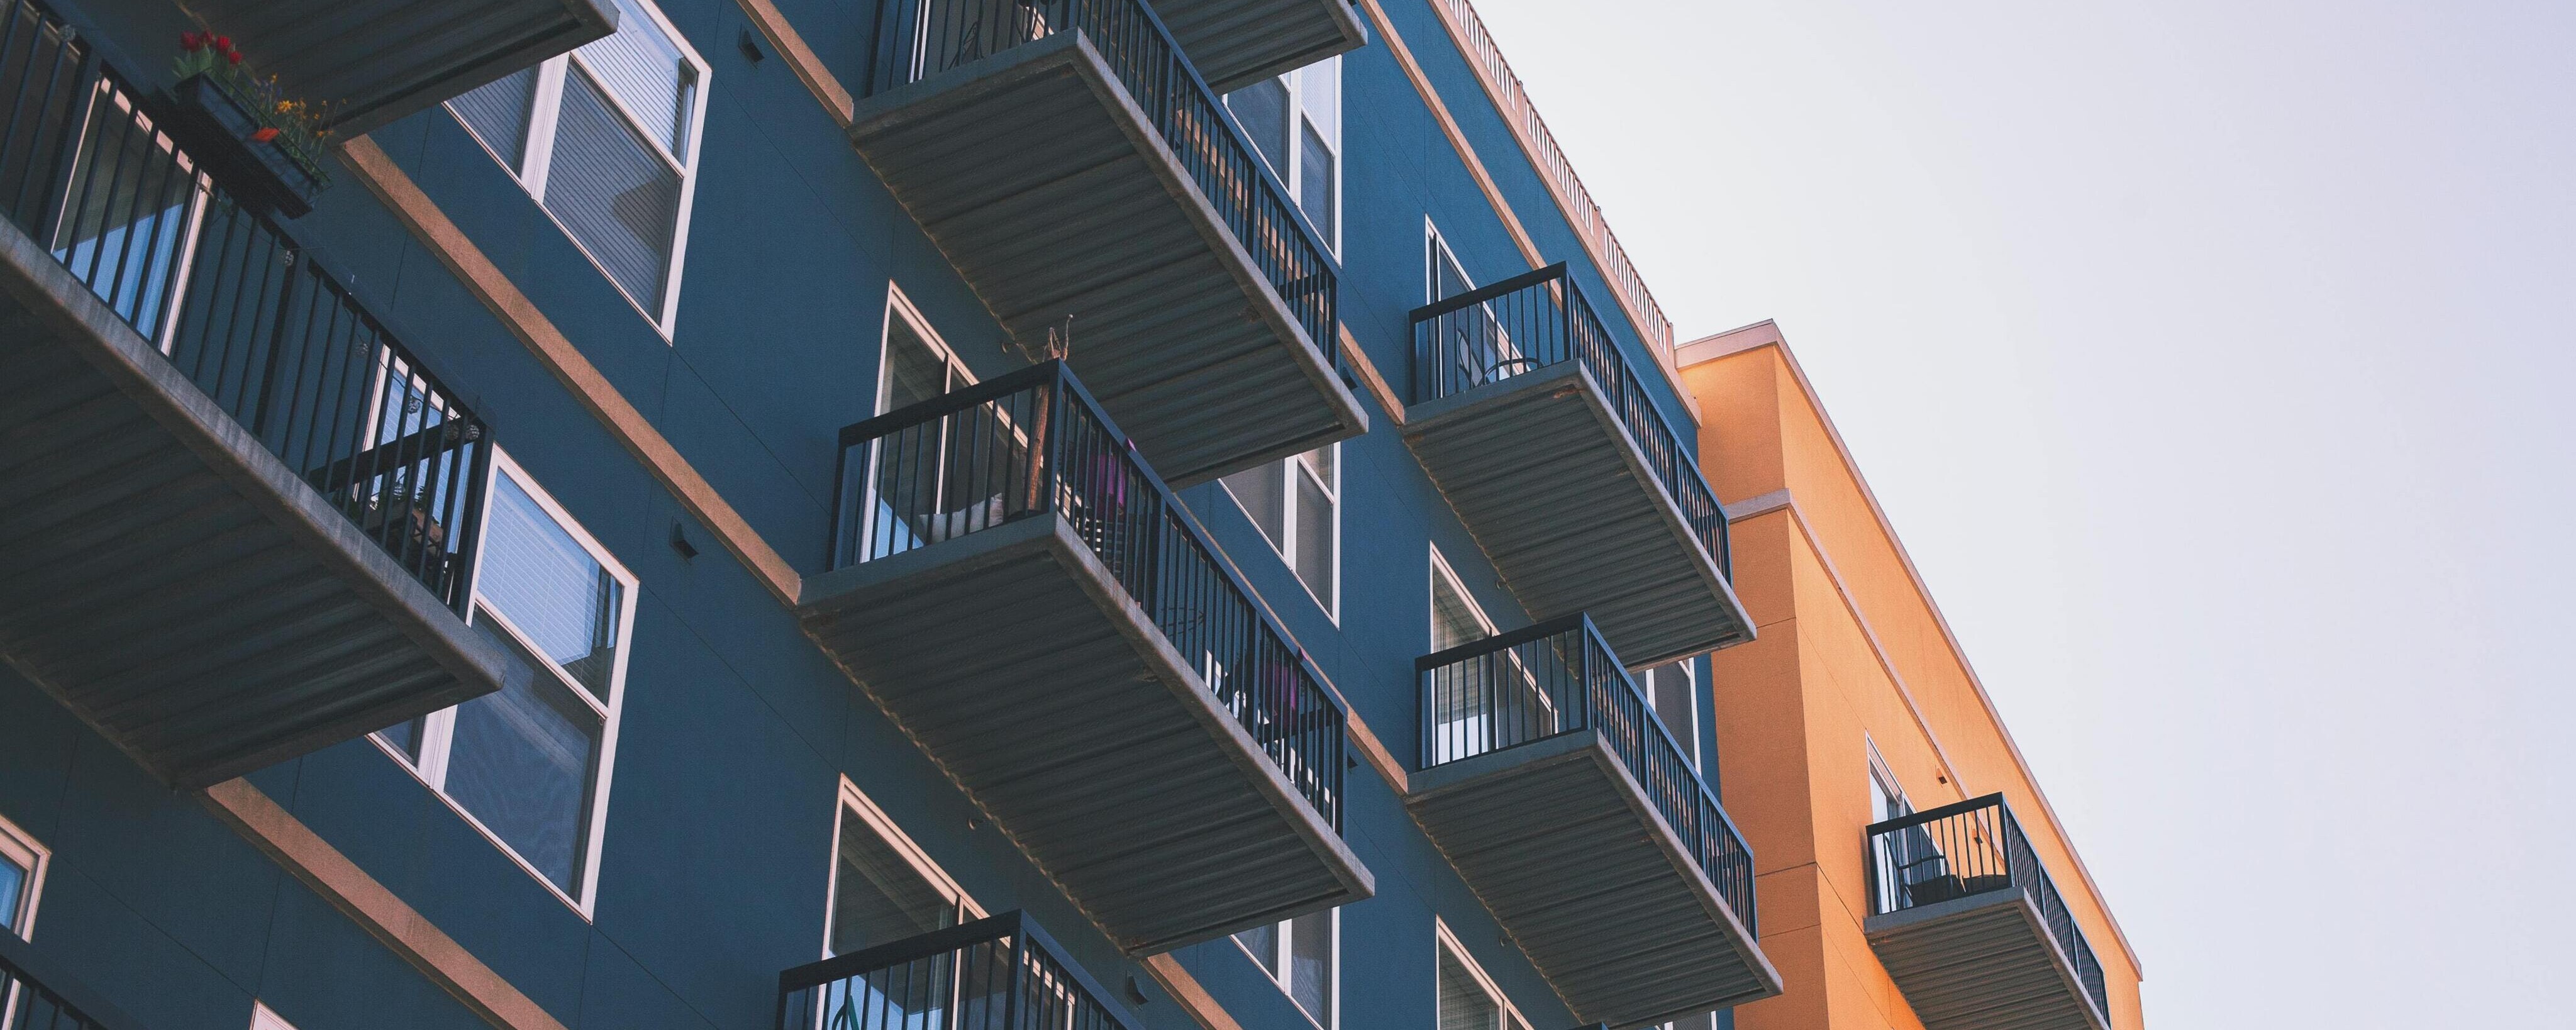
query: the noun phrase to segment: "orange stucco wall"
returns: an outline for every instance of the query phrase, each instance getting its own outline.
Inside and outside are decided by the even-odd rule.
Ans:
[[[1862,832],[1871,815],[1867,749],[1873,741],[1917,808],[1925,808],[2003,791],[2104,966],[2114,1030],[2140,1029],[2139,967],[1974,679],[1775,330],[1764,324],[1683,348],[1684,379],[1706,413],[1701,440],[1704,470],[1717,494],[1732,507],[1771,495],[1733,524],[1734,585],[1755,618],[1759,639],[1715,654],[1712,687],[1725,804],[1756,850],[1763,947],[1786,979],[1786,994],[1737,1009],[1740,1030],[1917,1030],[1920,1026],[1861,933],[1868,906]]]

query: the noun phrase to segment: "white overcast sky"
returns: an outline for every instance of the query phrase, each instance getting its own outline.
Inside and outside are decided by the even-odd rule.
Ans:
[[[2143,958],[2150,1026],[2189,1028],[2565,1026],[2576,971],[2576,786],[2564,754],[2575,721],[2576,495],[2576,2],[1856,0],[1475,0],[1686,340],[1769,317],[1780,322]]]

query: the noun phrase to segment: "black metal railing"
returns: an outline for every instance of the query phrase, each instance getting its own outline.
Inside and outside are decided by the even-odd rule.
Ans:
[[[867,82],[870,95],[897,88],[1006,50],[1067,31],[1080,31],[1093,45],[1300,323],[1310,341],[1338,368],[1337,271],[1323,242],[1150,7],[1141,0],[891,0],[883,4]]]
[[[1578,362],[1595,384],[1690,529],[1723,574],[1732,577],[1726,517],[1697,464],[1575,282],[1562,262],[1414,309],[1410,317],[1415,331],[1410,403],[1424,403],[1570,361]]]
[[[1418,658],[1421,703],[1419,761],[1423,770],[1587,729],[1598,730],[1701,869],[1750,932],[1756,932],[1752,855],[1743,837],[1586,614],[1577,614]]]
[[[781,975],[776,1030],[1135,1030],[1136,1025],[1033,919],[1016,911],[789,970]]]
[[[1291,646],[1169,490],[1061,361],[1052,361],[847,427],[841,432],[829,566],[834,569],[893,556],[1042,513],[1062,516],[1179,653],[1194,664],[1210,690],[1321,816],[1339,829],[1345,752],[1345,713],[1301,651]]]
[[[2108,1016],[2104,973],[2091,947],[2000,792],[1870,825],[1865,829],[1873,915],[1883,915],[1964,897],[2018,889],[2033,903],[2056,946],[2078,976],[2098,1013]]]
[[[490,454],[487,429],[311,253],[271,220],[242,206],[174,140],[153,101],[133,88],[60,21],[29,0],[0,1],[0,213],[38,243],[236,420],[424,585],[461,612]]]
[[[52,966],[33,946],[4,927],[0,927],[0,1026],[12,1030],[143,1030],[141,1025]]]

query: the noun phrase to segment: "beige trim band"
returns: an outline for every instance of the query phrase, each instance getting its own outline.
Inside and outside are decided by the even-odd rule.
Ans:
[[[547,1012],[246,780],[232,779],[208,788],[202,797],[206,806],[250,843],[498,1030],[565,1030],[564,1026]]]
[[[1168,953],[1151,956],[1143,960],[1144,967],[1159,984],[1203,1030],[1242,1030],[1241,1025],[1233,1019],[1174,957]]]
[[[770,0],[737,0],[751,21],[840,126],[845,130],[854,123],[854,97],[824,65]]]
[[[343,144],[340,154],[359,180],[443,263],[694,517],[703,524],[785,605],[795,605],[802,578],[747,522],[562,333],[369,137],[360,137]]]
[[[1367,391],[1373,396],[1387,413],[1391,422],[1400,427],[1406,423],[1406,409],[1403,402],[1381,375],[1351,334],[1346,324],[1337,324],[1341,351]]]

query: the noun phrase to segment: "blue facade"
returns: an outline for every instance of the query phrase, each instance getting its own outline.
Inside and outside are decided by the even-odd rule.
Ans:
[[[752,1028],[772,1024],[780,971],[820,958],[845,777],[986,911],[1027,910],[1146,1028],[1197,1026],[1142,963],[1122,954],[808,637],[782,602],[386,203],[346,172],[291,231],[491,427],[501,451],[633,577],[634,604],[589,910],[534,876],[382,745],[354,739],[249,774],[253,785],[567,1028]],[[662,0],[659,10],[707,67],[676,313],[665,333],[447,109],[433,106],[367,135],[755,531],[803,576],[825,572],[840,429],[877,414],[891,283],[978,379],[1025,366],[1008,335],[745,10],[729,0]],[[0,815],[49,851],[33,944],[151,1030],[241,1030],[257,1001],[302,1030],[483,1027],[491,1024],[188,793],[168,788],[17,672],[0,665]],[[1326,612],[1220,482],[1178,494],[1356,717],[1408,763],[1420,721],[1414,660],[1430,648],[1433,548],[1503,631],[1532,622],[1404,441],[1394,414],[1363,394],[1372,431],[1339,444],[1339,612]],[[1414,342],[1408,312],[1425,303],[1426,220],[1479,283],[1530,268],[1388,48],[1376,39],[1341,59],[1340,314],[1350,336],[1401,393]],[[1339,910],[1339,1025],[1433,1028],[1437,920],[1536,1030],[1577,1021],[1367,762],[1345,773],[1343,839],[1374,876],[1376,896]],[[1568,260],[1633,366],[1656,364],[1425,0],[1386,0],[1391,19],[1548,260]],[[49,0],[145,89],[157,88],[186,16],[161,0]],[[1176,951],[1179,964],[1247,1030],[1296,1030],[1309,1022],[1241,947],[1223,937]],[[843,84],[864,82],[874,13],[868,5],[778,0],[777,10]],[[1689,738],[1715,787],[1706,658],[1690,659],[1702,699]],[[1692,425],[1669,381],[1643,376],[1673,424]]]

